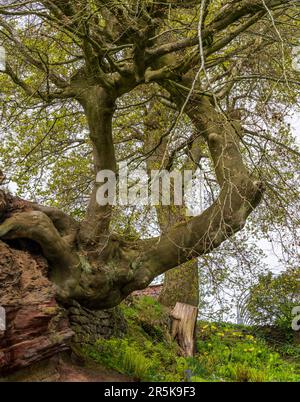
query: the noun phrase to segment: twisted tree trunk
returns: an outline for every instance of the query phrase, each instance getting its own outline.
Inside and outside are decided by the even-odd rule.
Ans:
[[[218,199],[200,215],[175,225],[158,238],[134,241],[119,237],[109,232],[108,224],[111,206],[99,207],[95,200],[94,190],[86,218],[80,225],[65,214],[57,210],[27,203],[23,211],[18,210],[5,214],[2,206],[2,223],[0,227],[0,238],[6,240],[10,239],[27,238],[38,244],[50,264],[49,278],[55,284],[58,299],[65,305],[75,300],[87,307],[98,308],[108,308],[117,305],[134,290],[144,288],[157,276],[165,272],[212,250],[243,227],[247,217],[259,203],[263,192],[262,184],[251,177],[243,163],[238,145],[239,138],[233,127],[215,111],[208,99],[204,98],[200,102],[191,104],[187,111],[201,131],[209,147],[221,190]],[[97,158],[98,137],[105,137],[104,144],[110,144],[112,114],[105,108],[91,102],[89,114],[105,121],[104,128],[95,134],[95,129],[91,127],[91,138],[95,146],[95,153]]]
[[[99,207],[95,200],[94,190],[86,218],[82,223],[78,223],[61,211],[14,198],[2,191],[0,195],[0,237],[3,242],[15,242],[27,240],[39,248],[49,265],[43,272],[49,279],[48,285],[51,290],[44,306],[59,309],[59,305],[53,303],[54,298],[64,307],[72,306],[76,302],[88,309],[106,309],[116,306],[134,290],[145,288],[157,276],[169,270],[185,263],[214,249],[244,226],[247,217],[259,203],[263,192],[262,184],[251,177],[243,164],[238,145],[238,136],[233,127],[216,112],[208,99],[204,98],[199,102],[190,104],[187,110],[202,133],[209,147],[221,189],[218,199],[199,216],[191,218],[165,230],[159,238],[133,241],[109,232],[109,220],[111,207]],[[88,108],[90,122],[94,119],[107,120],[100,131],[95,132],[97,128],[91,127],[91,138],[94,144],[95,160],[105,144],[110,144],[112,112],[90,101]],[[51,341],[47,350],[51,354],[56,348]],[[107,137],[98,145],[98,136]],[[64,342],[58,342],[57,347],[65,347]],[[48,318],[41,318],[51,322],[51,312]],[[13,273],[17,268],[15,264],[11,268]],[[64,336],[69,337],[68,326]],[[41,353],[41,358],[47,356]],[[53,332],[59,334],[58,329]]]
[[[228,55],[228,45],[243,34],[272,10],[282,7],[294,7],[294,0],[244,0],[232,2],[210,17],[210,2],[177,1],[128,3],[99,1],[100,7],[81,1],[42,0],[28,8],[25,3],[1,5],[0,35],[10,52],[4,73],[13,85],[25,93],[29,108],[51,108],[54,102],[61,105],[70,100],[80,104],[79,110],[85,114],[88,125],[95,173],[101,170],[116,171],[116,159],[112,128],[116,101],[139,86],[149,84],[158,85],[169,92],[172,106],[187,114],[208,149],[220,189],[219,196],[201,215],[165,226],[162,235],[156,238],[135,240],[112,233],[110,225],[113,206],[97,204],[99,183],[95,182],[85,218],[80,223],[59,210],[15,199],[4,193],[0,193],[0,237],[3,248],[10,244],[19,245],[24,241],[38,249],[48,265],[43,271],[56,302],[65,307],[79,303],[83,308],[99,310],[116,306],[134,290],[145,288],[155,277],[180,266],[181,271],[196,274],[191,261],[213,250],[244,226],[247,218],[260,202],[264,190],[263,186],[245,166],[239,146],[240,133],[219,109],[214,98],[203,94],[200,79],[192,83],[190,78],[202,58],[214,55],[212,66],[222,67],[223,57]],[[194,23],[199,16],[198,4],[202,9],[197,32],[192,34],[188,23],[186,30],[176,29],[179,15]],[[20,15],[26,19],[28,23],[16,27],[13,18]],[[23,110],[16,91],[12,98],[18,112]],[[54,35],[43,35],[40,43],[35,34],[53,29]],[[234,86],[236,67],[227,76]],[[61,46],[59,38],[67,38],[68,46]],[[170,29],[169,16],[172,11],[174,19]],[[189,8],[194,5],[195,13],[191,17]],[[223,77],[216,82],[223,87]],[[18,263],[10,268],[18,270]],[[40,29],[35,28],[38,19]],[[4,181],[0,173],[0,184]]]

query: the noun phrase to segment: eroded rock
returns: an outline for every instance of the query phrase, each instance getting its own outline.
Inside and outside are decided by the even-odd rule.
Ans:
[[[66,312],[55,302],[55,290],[53,284],[47,279],[48,263],[40,254],[36,254],[14,248],[0,240],[0,305],[4,307],[6,312],[6,330],[0,333],[0,376],[27,366],[68,349],[69,341],[74,334],[70,328]]]

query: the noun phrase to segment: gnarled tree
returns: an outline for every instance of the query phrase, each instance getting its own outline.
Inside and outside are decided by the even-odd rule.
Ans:
[[[188,261],[210,252],[244,227],[248,217],[261,201],[264,190],[263,180],[246,166],[240,146],[243,139],[243,131],[237,121],[229,117],[229,111],[221,105],[236,84],[249,77],[240,76],[248,57],[274,49],[274,42],[289,58],[290,48],[277,38],[273,19],[278,17],[292,29],[299,7],[296,1],[290,0],[184,1],[155,1],[49,0],[18,2],[1,0],[0,5],[0,40],[7,53],[6,68],[2,76],[4,92],[1,98],[4,122],[12,109],[40,110],[40,117],[46,109],[50,115],[55,110],[64,109],[65,119],[70,110],[75,124],[85,115],[89,136],[88,142],[89,152],[78,154],[79,159],[90,158],[92,167],[87,184],[91,191],[84,219],[78,221],[56,208],[29,203],[27,211],[14,213],[0,224],[0,235],[2,239],[28,238],[39,244],[51,267],[49,276],[56,286],[58,299],[67,304],[73,300],[91,308],[100,309],[115,306],[134,290],[144,288],[157,276]],[[220,190],[217,198],[204,212],[165,230],[161,236],[147,239],[134,239],[111,231],[113,209],[111,205],[100,206],[95,198],[100,184],[93,180],[99,170],[117,171],[116,139],[113,130],[119,101],[126,102],[126,94],[148,87],[154,87],[165,103],[177,111],[175,122],[165,135],[169,137],[168,144],[172,143],[172,131],[183,115],[187,115],[201,138],[211,160]],[[265,78],[264,73],[255,78],[298,85],[296,77],[280,67]],[[74,133],[70,130],[70,144],[82,141],[82,137],[74,140]],[[50,127],[39,139],[39,146],[51,131]],[[272,29],[272,35],[260,36]],[[8,124],[5,135],[11,134]],[[57,124],[54,118],[50,126]]]

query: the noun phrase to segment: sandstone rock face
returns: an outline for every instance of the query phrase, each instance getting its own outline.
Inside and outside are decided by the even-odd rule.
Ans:
[[[71,339],[76,344],[93,343],[99,337],[117,336],[124,332],[126,326],[119,309],[114,309],[99,311],[93,311],[86,309],[75,303],[68,311],[57,304],[55,297],[55,289],[53,285],[47,278],[49,268],[46,260],[42,255],[39,246],[28,240],[19,240],[7,242],[0,241],[0,307],[5,309],[6,317],[6,329],[2,331],[1,310],[0,311],[0,380],[13,373],[26,378],[26,372],[23,376],[24,369],[42,365],[46,367],[53,367],[53,361],[60,358],[61,354],[66,350],[70,351]],[[12,214],[30,210],[30,205],[24,201],[0,190],[0,223]],[[58,376],[58,371],[54,368],[55,375],[45,374],[42,380],[52,380]]]
[[[37,251],[36,253],[13,248],[0,240],[0,305],[6,310],[6,330],[0,332],[0,377],[5,374],[30,365],[67,349],[69,341],[73,335],[66,313],[56,302],[54,297],[55,293],[54,287],[47,279],[48,266],[46,261]]]
[[[22,248],[22,241],[17,244],[11,245],[0,241],[0,306],[4,307],[6,314],[6,331],[0,331],[0,380],[10,374],[18,372],[22,378],[23,369],[27,367],[33,367],[40,362],[51,367],[47,362],[51,358],[59,357],[62,351],[70,350],[71,342],[75,345],[92,344],[100,337],[120,336],[126,329],[125,321],[119,308],[97,311],[92,311],[82,307],[76,302],[67,310],[58,305],[55,299],[55,289],[53,285],[47,278],[48,266],[47,262],[35,245],[31,245],[25,242]],[[47,377],[45,373],[45,381],[55,380],[52,374]]]

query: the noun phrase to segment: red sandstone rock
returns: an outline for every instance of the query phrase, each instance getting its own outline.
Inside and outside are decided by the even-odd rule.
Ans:
[[[5,332],[0,332],[0,377],[5,374],[30,365],[67,349],[69,340],[73,334],[71,330],[64,310],[59,307],[54,299],[55,291],[53,285],[47,279],[48,266],[46,261],[41,255],[9,247],[6,243],[0,241],[0,305],[6,309],[6,323],[7,327]]]

